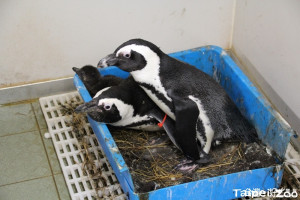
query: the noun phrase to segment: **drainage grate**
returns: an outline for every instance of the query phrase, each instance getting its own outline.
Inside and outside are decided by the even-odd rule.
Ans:
[[[75,200],[110,199],[122,200],[126,199],[126,195],[123,192],[110,165],[107,160],[100,145],[87,120],[83,125],[85,134],[85,145],[84,146],[79,143],[68,121],[70,120],[70,116],[61,112],[61,105],[73,103],[83,103],[83,102],[78,92],[72,92],[64,94],[45,97],[39,99],[42,110],[47,123],[48,129],[54,145],[69,191],[71,198]],[[92,169],[86,170],[82,170],[85,164],[86,151],[92,157],[94,164]]]
[[[286,162],[285,169],[287,174],[289,174],[288,178],[286,181],[288,186],[292,188],[298,188],[299,192],[300,192],[300,158],[299,151],[298,153],[290,143],[287,148],[285,158],[286,158]],[[298,194],[300,195],[300,193]]]

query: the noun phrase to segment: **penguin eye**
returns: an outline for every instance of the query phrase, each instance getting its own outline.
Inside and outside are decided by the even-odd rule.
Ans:
[[[109,105],[105,105],[104,108],[106,110],[110,110],[111,108],[111,106]]]
[[[125,53],[124,56],[126,58],[130,58],[130,53]]]

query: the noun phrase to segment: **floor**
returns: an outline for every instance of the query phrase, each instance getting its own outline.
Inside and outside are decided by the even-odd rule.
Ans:
[[[0,200],[66,200],[70,199],[69,193],[66,185],[63,176],[51,139],[45,139],[43,134],[47,132],[47,126],[39,104],[38,99],[35,100],[6,105],[0,105]]]

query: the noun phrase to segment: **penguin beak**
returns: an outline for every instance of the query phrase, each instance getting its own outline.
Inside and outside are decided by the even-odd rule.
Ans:
[[[83,104],[79,106],[75,109],[75,113],[83,113],[88,111],[88,106],[85,104]]]
[[[72,68],[75,73],[77,73],[80,69],[76,67],[74,67]]]
[[[98,100],[97,99],[93,99],[89,102],[87,102],[78,106],[74,111],[76,112],[74,113],[89,113],[96,112],[101,113],[103,112],[101,108],[101,105],[100,107],[98,106],[97,105]]]
[[[105,67],[116,65],[118,61],[118,59],[115,54],[114,52],[113,54],[109,54],[109,55],[103,58],[98,62],[97,67],[100,68],[107,68]]]
[[[75,113],[86,113],[95,111],[97,109],[96,102],[94,99],[92,101],[79,105],[75,110],[74,109]]]

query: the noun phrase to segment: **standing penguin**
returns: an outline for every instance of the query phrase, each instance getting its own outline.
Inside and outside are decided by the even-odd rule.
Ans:
[[[122,44],[112,53],[99,61],[98,67],[116,66],[125,71],[129,72],[138,84],[157,105],[171,118],[176,121],[176,130],[174,133],[174,139],[179,147],[189,160],[181,165],[179,169],[188,171],[195,167],[195,164],[206,163],[210,160],[208,154],[210,150],[212,142],[218,142],[222,140],[236,138],[246,142],[252,142],[256,136],[256,131],[241,114],[235,105],[220,85],[208,75],[193,66],[175,59],[162,52],[158,47],[150,42],[140,39],[132,39]]]
[[[94,97],[98,91],[102,90],[102,89],[110,86],[114,86],[119,84],[122,80],[121,78],[114,76],[109,75],[105,76],[102,76],[96,67],[90,65],[86,65],[81,68],[72,67],[74,68],[72,68],[74,72],[78,75],[80,79],[83,83],[91,96],[92,97]]]

